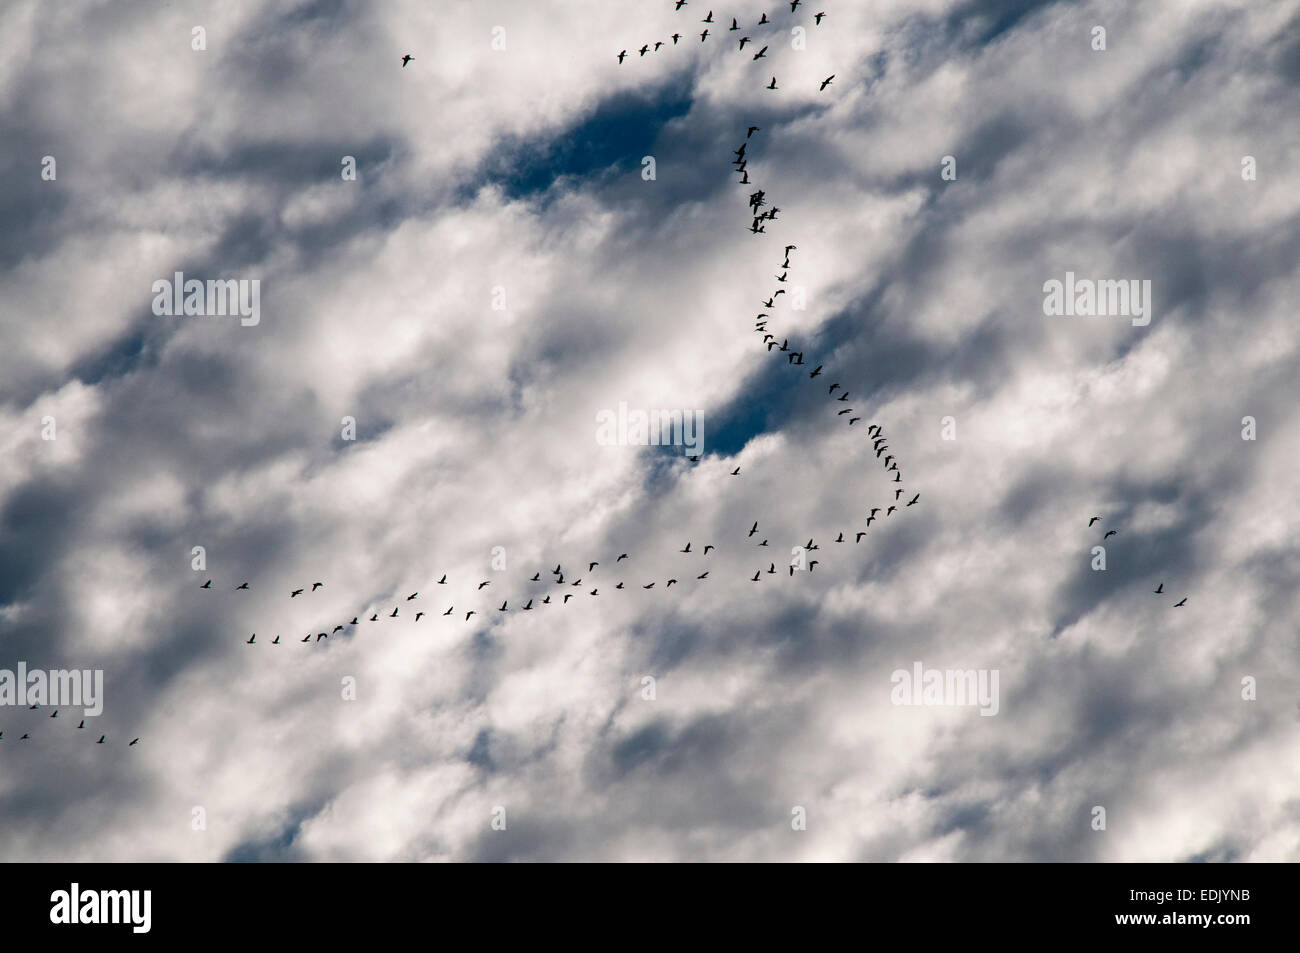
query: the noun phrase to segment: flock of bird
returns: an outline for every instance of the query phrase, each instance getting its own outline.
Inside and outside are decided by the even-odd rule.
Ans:
[[[743,34],[737,38],[739,52],[744,52],[747,43],[757,47],[759,42],[744,32],[747,28],[740,25],[737,18],[733,17],[729,28],[722,32]],[[699,35],[700,43],[707,42],[710,36],[718,36],[718,33],[711,33],[711,26],[720,29],[726,18],[716,21],[711,8],[701,22],[706,25]],[[641,58],[650,53],[656,53],[668,44],[668,40],[659,40],[652,43],[645,43],[636,51]],[[766,58],[770,45],[763,45],[750,55],[753,63]],[[755,24],[755,28],[773,24],[767,13],[763,13]],[[826,15],[826,11],[818,11],[813,17],[815,25],[820,26]],[[788,0],[792,16],[802,4],[802,0]],[[687,0],[673,0],[675,10],[681,12],[688,4]],[[674,31],[668,39],[675,47],[684,36]],[[819,90],[825,90],[835,78],[833,74],[820,82]],[[777,80],[775,74],[763,89],[778,90]],[[617,55],[618,62],[621,66],[629,54],[629,49],[623,49]]]
[[[1118,531],[1113,529],[1109,529],[1103,535],[1102,542],[1111,537],[1117,535]],[[1100,516],[1094,516],[1089,519],[1088,528],[1090,528],[1096,523],[1104,519]],[[1162,580],[1152,594],[1164,595],[1164,584]],[[1184,596],[1182,600],[1174,604],[1173,607],[1182,607],[1186,606],[1189,596]]]
[[[525,579],[525,592],[505,596],[499,605],[482,599],[467,608],[463,598],[454,597],[425,611],[428,589],[413,591],[389,610],[371,605],[354,613],[351,619],[313,628],[296,642],[314,645],[341,633],[355,632],[358,627],[391,619],[412,618],[415,623],[430,615],[470,622],[477,617],[563,606],[578,598],[597,598],[603,593],[624,592],[631,586],[645,591],[706,583],[712,574],[707,559],[720,547],[712,542],[697,548],[689,540],[677,553],[684,558],[682,571],[665,579],[628,580],[634,557],[625,551],[612,558],[583,560],[572,573],[560,562],[550,570],[539,569]],[[791,274],[791,255],[798,245],[786,244],[780,273],[774,276],[778,286],[761,304],[767,310],[756,315],[754,331],[761,335],[768,354],[786,356],[786,366],[799,369],[800,378],[819,387],[828,376],[825,363],[818,363],[804,378],[802,369],[808,365],[804,351],[791,349],[788,338],[778,339],[767,328]],[[886,474],[893,474],[894,497],[868,509],[863,530],[851,531],[854,544],[861,543],[873,524],[919,502],[919,491],[904,502],[903,474],[882,427],[871,422],[864,431]],[[850,428],[862,420],[849,403],[851,393],[835,380],[828,385],[827,397]],[[774,221],[780,208],[767,206],[766,194],[760,189],[749,195],[748,206],[754,223],[750,231],[763,232],[762,222]],[[747,183],[748,145],[761,127],[749,124],[740,147],[732,151],[733,164]],[[769,538],[759,537],[759,521],[754,519],[741,545],[770,551]],[[756,584],[766,575],[779,575],[774,559],[768,558],[766,569],[760,563],[748,580]],[[260,642],[255,632],[242,641],[249,645],[281,645],[281,635]],[[806,555],[821,550],[821,545],[811,536],[802,548]],[[787,566],[790,578],[806,567],[796,559]],[[473,587],[475,597],[494,583],[486,578]],[[307,585],[289,591],[290,600],[306,594]],[[446,572],[429,587],[450,586]],[[831,541],[837,545],[849,542],[843,529]],[[814,558],[804,560],[810,574],[822,561]],[[311,594],[325,585],[316,581],[309,586]],[[740,477],[740,466],[728,471],[731,477]],[[689,464],[699,464],[699,455],[688,457]],[[233,587],[237,591],[249,589],[248,582]],[[211,579],[198,588],[211,589]]]
[[[16,740],[21,741],[26,741],[31,740],[31,736],[30,731],[26,731]],[[107,744],[107,734],[102,734],[94,744]],[[77,726],[75,730],[84,730],[86,726],[86,722],[83,717]],[[40,710],[42,706],[38,704],[33,704],[28,706],[27,710],[32,711]],[[49,716],[50,719],[58,718],[60,709],[55,708]],[[128,747],[134,746],[139,743],[140,738],[136,737],[127,744]],[[0,729],[0,743],[5,739],[5,732]]]

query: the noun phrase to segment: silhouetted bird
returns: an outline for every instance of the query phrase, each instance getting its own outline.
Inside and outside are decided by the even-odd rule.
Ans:
[[[740,472],[740,467],[738,466],[735,470],[731,471],[731,475],[738,475]]]
[[[905,505],[909,506],[913,505],[918,502],[919,498],[919,492]]]
[[[616,562],[620,561],[626,558],[628,558],[628,554],[626,553],[622,553],[616,560]]]
[[[1099,516],[1095,516],[1089,519],[1088,526],[1089,528],[1096,522],[1101,520],[1103,518]]]
[[[414,58],[409,54],[407,54],[402,57],[402,69]]]
[[[773,76],[770,84],[765,89],[775,90],[778,88],[776,84],[776,80],[775,76]]]
[[[313,592],[323,587],[323,583],[319,582],[314,582],[311,588]]]
[[[620,52],[617,56],[618,62],[622,64],[626,56],[628,51],[625,49]]]
[[[1175,604],[1174,607],[1181,607],[1185,605],[1188,597],[1184,597],[1180,602]]]
[[[823,12],[819,12],[814,15],[815,24],[819,26],[822,19],[826,15],[824,11]]]
[[[1103,540],[1117,534],[1117,530],[1110,530],[1103,536]]]
[[[475,614],[475,610],[469,610],[465,616],[465,620],[468,621],[470,617],[474,614]]]
[[[206,582],[199,588],[203,589],[210,589],[212,585],[212,580],[210,579]]]
[[[1162,594],[1164,590],[1163,589],[1163,583],[1161,582],[1156,590],[1152,590],[1154,594]]]
[[[248,640],[246,640],[246,644],[253,644],[255,640],[257,634],[253,633],[252,637]]]
[[[819,90],[820,91],[824,90],[827,86],[831,84],[835,74],[833,74],[821,82]]]
[[[644,584],[642,588],[647,590],[653,588],[654,584],[653,582],[645,585]]]
[[[759,126],[749,126],[747,132],[747,139],[752,136],[753,132],[761,130]]]
[[[249,584],[246,582],[236,587],[236,590],[245,590],[249,589]]]
[[[133,746],[137,744],[140,739],[137,737],[130,742],[128,746]]]
[[[291,598],[296,597],[304,592],[302,588],[291,591]]]
[[[764,46],[757,53],[753,55],[752,59],[755,61],[761,58],[765,58],[768,47]]]
[[[446,584],[447,577],[445,573],[441,579],[436,582],[439,584]]]
[[[484,581],[479,584],[477,588],[480,590],[490,584],[490,581]]]

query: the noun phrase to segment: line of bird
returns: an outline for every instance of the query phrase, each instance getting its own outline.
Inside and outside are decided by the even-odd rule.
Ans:
[[[94,744],[107,744],[107,735],[102,733],[100,737]],[[30,732],[25,732],[16,740],[21,741],[31,740]],[[76,727],[77,730],[84,730],[86,725],[84,717]],[[127,744],[128,747],[134,746],[139,743],[140,738],[136,737]],[[49,717],[52,719],[58,717],[60,709],[56,708]],[[42,707],[38,704],[31,704],[27,710],[38,710]],[[0,729],[0,741],[4,741],[4,731]]]
[[[1111,529],[1105,532],[1102,538],[1103,542],[1112,536],[1117,535],[1117,530]],[[1096,523],[1101,521],[1104,518],[1100,516],[1094,516],[1089,519],[1088,528],[1090,528]],[[1172,607],[1185,607],[1189,597],[1184,595],[1183,599],[1173,605]],[[1162,580],[1152,594],[1164,594],[1164,584]]]
[[[649,52],[658,52],[668,41],[662,40],[644,44],[636,52],[643,58]],[[701,22],[707,25],[699,35],[701,43],[706,42],[710,35],[709,25],[715,24],[713,9],[710,9]],[[752,54],[752,62],[766,58],[769,45],[765,45]],[[738,41],[738,51],[744,51],[746,43],[756,43],[750,35],[742,35]],[[730,28],[725,32],[739,32],[743,30],[736,17],[732,17]],[[762,13],[755,26],[763,26],[773,23],[766,13]],[[826,11],[818,11],[813,17],[815,25],[820,26],[826,15]],[[835,77],[835,73],[820,82],[819,91],[825,90]],[[629,54],[629,50],[625,49],[616,54],[618,62],[621,66]],[[790,7],[790,13],[794,14],[803,0],[788,0]],[[687,0],[674,0],[675,10],[680,12],[688,4]],[[675,47],[682,38],[682,34],[674,32],[669,38]],[[779,89],[774,75],[765,89],[774,90]],[[404,57],[403,66],[410,57]]]
[[[768,330],[768,322],[776,305],[776,299],[785,293],[784,287],[778,287],[761,305],[770,310],[756,314],[754,332],[761,334],[768,353],[787,354],[787,365],[793,367],[805,365],[804,352],[790,349],[788,337],[778,343],[775,335]],[[897,458],[891,452],[882,428],[876,424],[869,424],[866,433],[873,441],[873,449],[878,460],[882,458],[886,472],[894,472],[894,483],[902,483],[902,477]],[[759,223],[765,220],[774,220],[780,207],[772,206],[766,213],[760,210],[767,204],[765,190],[758,189],[749,195],[748,204],[754,216],[750,231],[761,234],[766,228]],[[732,153],[736,158],[731,161],[744,173],[740,184],[749,184],[746,151],[753,134],[762,130],[758,125],[748,125],[744,141]],[[780,267],[782,272],[773,277],[781,286],[788,281],[791,267],[790,254],[799,247],[793,243],[784,246],[784,258]],[[827,390],[828,397],[838,403],[847,403],[851,393],[838,382],[832,382]],[[848,416],[848,426],[852,426],[863,419],[859,416],[852,416],[853,407],[845,407],[837,411],[837,416]],[[809,374],[810,381],[822,375],[825,365],[819,363]],[[895,504],[900,500],[904,490],[899,486],[895,491]],[[867,522],[869,527],[880,507],[872,510]],[[919,491],[905,506],[911,506],[919,501]],[[891,504],[886,510],[886,516],[890,515],[898,508]]]

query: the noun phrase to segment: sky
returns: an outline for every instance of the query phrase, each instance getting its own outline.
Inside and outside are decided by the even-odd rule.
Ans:
[[[1300,299],[1300,3],[1223,0],[842,0],[713,6],[701,0],[521,0],[212,2],[6,0],[0,22],[0,669],[103,671],[103,714],[0,704],[0,858],[36,861],[1283,861],[1300,859],[1300,543],[1300,384],[1294,303]],[[156,314],[154,284],[175,276],[259,282],[257,318]],[[620,408],[687,412],[702,424],[701,453],[598,439],[598,419]],[[1148,314],[1046,314],[1049,285],[1074,280],[1149,282]],[[997,704],[900,704],[900,679],[922,670],[996,674]],[[756,235],[747,199],[757,188],[781,211]],[[732,169],[744,141],[747,186]]]

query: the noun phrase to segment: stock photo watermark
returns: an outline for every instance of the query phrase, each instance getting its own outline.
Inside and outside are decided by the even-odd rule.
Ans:
[[[153,314],[157,316],[239,316],[244,327],[256,326],[260,321],[260,279],[225,279],[213,280],[185,279],[183,272],[175,272],[172,279],[160,279],[153,282],[151,289],[155,296],[152,303]]]
[[[685,455],[698,456],[703,450],[704,413],[699,410],[657,410],[629,409],[626,402],[619,401],[617,410],[603,409],[596,414],[596,443],[601,446],[681,446]]]
[[[103,670],[48,670],[34,669],[29,671],[25,662],[19,661],[16,670],[0,669],[0,705],[13,706],[49,705],[54,707],[81,708],[86,717],[98,717],[103,711]]]
[[[995,716],[1000,709],[999,694],[999,670],[924,669],[921,661],[915,661],[911,670],[897,669],[891,675],[891,703],[898,706],[954,707],[979,706],[980,716]]]

